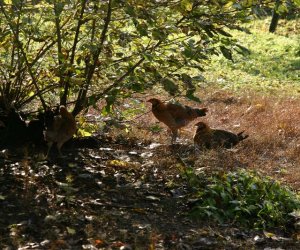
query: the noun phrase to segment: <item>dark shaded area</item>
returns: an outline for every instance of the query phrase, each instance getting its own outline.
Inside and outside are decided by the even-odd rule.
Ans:
[[[65,158],[58,158],[54,156],[48,161],[38,160],[32,155],[5,158],[0,160],[0,249],[8,247],[15,249],[19,247],[30,247],[30,249],[167,249],[248,249],[252,248],[261,249],[268,247],[280,247],[292,249],[299,247],[299,242],[267,239],[262,232],[251,231],[231,225],[218,225],[211,221],[196,221],[188,216],[190,201],[190,189],[185,181],[181,176],[177,165],[187,162],[180,156],[188,156],[193,152],[188,145],[180,145],[151,147],[149,142],[119,136],[115,138],[97,135],[92,137],[72,139],[64,145],[64,152]]]
[[[53,121],[54,116],[58,113],[57,109],[53,110],[49,109],[44,112],[40,112],[35,116],[33,116],[19,112],[15,108],[10,108],[8,111],[0,110],[0,119],[1,123],[0,130],[0,149],[7,148],[11,148],[27,146],[32,147],[38,148],[45,147],[46,143],[44,140],[43,130],[44,131],[46,126],[49,126]]]

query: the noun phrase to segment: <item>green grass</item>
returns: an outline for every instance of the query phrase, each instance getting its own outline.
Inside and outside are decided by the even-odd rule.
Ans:
[[[238,43],[248,49],[250,53],[247,55],[242,55],[234,51],[233,56],[234,62],[227,60],[222,56],[216,56],[212,58],[212,64],[206,68],[205,77],[209,83],[217,83],[223,87],[233,90],[238,90],[248,88],[264,92],[272,92],[276,91],[285,92],[289,94],[296,94],[300,92],[300,33],[296,34],[297,21],[287,22],[283,21],[279,23],[278,33],[273,34],[268,32],[267,29],[270,19],[266,20],[257,20],[248,25],[251,35],[240,31],[231,31],[231,33]]]

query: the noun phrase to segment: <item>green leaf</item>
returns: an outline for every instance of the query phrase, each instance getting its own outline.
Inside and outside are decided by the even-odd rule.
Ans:
[[[189,47],[185,47],[184,52],[183,50],[183,55],[188,58],[192,58],[194,55],[194,51]]]
[[[293,0],[293,1],[296,5],[300,7],[300,0]]]
[[[59,2],[55,4],[55,13],[57,17],[60,16],[60,15],[62,12],[64,8],[64,3],[60,2]]]
[[[196,91],[191,90],[187,90],[186,95],[186,97],[190,99],[191,100],[195,101],[199,103],[201,103],[201,99],[195,96],[194,93]]]
[[[238,48],[235,48],[235,49],[238,53],[243,55],[246,56],[250,55],[251,53],[251,51],[245,47],[241,45],[237,44],[234,45]]]
[[[207,25],[199,24],[200,28],[204,30],[209,37],[212,38],[215,36],[213,32],[214,32],[214,29],[212,25]]]
[[[155,29],[152,31],[152,35],[155,40],[164,40],[167,36],[166,32],[164,30],[160,29]]]
[[[225,58],[229,60],[233,61],[232,54],[231,50],[228,49],[224,46],[220,46],[220,49]]]
[[[187,0],[182,0],[181,3],[180,2],[182,8],[187,12],[191,11],[193,7],[193,1]]]
[[[67,230],[68,234],[73,235],[77,234],[76,233],[76,230],[70,227],[67,227]]]
[[[96,97],[94,96],[90,96],[88,99],[88,105],[90,106],[94,106],[97,102],[98,101]]]
[[[235,3],[232,5],[235,9],[239,10],[242,10],[243,8],[240,3]]]
[[[131,83],[129,88],[136,92],[140,92],[144,90],[144,85],[142,84],[137,83],[133,83],[132,85]]]
[[[127,5],[125,9],[124,7],[125,13],[126,13],[132,17],[135,17],[136,16],[135,9],[134,10],[133,6],[129,5]]]
[[[151,61],[153,60],[153,55],[149,53],[144,53],[143,55],[146,60]]]
[[[223,30],[218,28],[219,29],[216,29],[217,32],[224,36],[228,37],[232,37],[233,36],[229,33]]]
[[[192,76],[191,78],[188,74],[184,73],[182,74],[181,75],[182,81],[189,86],[192,87],[192,79],[193,81]]]
[[[136,25],[137,30],[141,36],[148,36],[148,28],[146,24],[143,23],[141,24]]]
[[[169,94],[174,95],[178,92],[178,86],[171,80],[167,78],[165,78],[162,80],[162,84],[164,88]]]
[[[282,4],[280,5],[279,5],[276,11],[280,14],[282,14],[288,12],[288,9],[286,5]]]

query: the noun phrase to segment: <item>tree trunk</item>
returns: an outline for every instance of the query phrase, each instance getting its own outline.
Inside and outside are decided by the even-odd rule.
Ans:
[[[280,4],[280,1],[278,0],[276,2],[276,4],[273,10],[272,18],[269,28],[269,32],[274,33],[276,30],[280,16],[278,12],[277,11]]]

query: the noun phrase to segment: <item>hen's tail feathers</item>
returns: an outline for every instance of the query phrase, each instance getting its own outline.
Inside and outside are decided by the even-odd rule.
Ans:
[[[207,108],[204,108],[200,109],[195,109],[196,112],[198,116],[205,116],[208,111],[208,109]]]
[[[241,141],[249,137],[249,135],[246,135],[242,134],[246,131],[243,131],[237,134],[237,135],[239,139],[239,141]]]
[[[208,111],[208,109],[206,108],[199,109],[197,108],[192,108],[188,106],[185,105],[184,108],[185,106],[185,111],[188,116],[188,120],[189,119],[191,120],[196,118],[198,117],[205,116]]]

